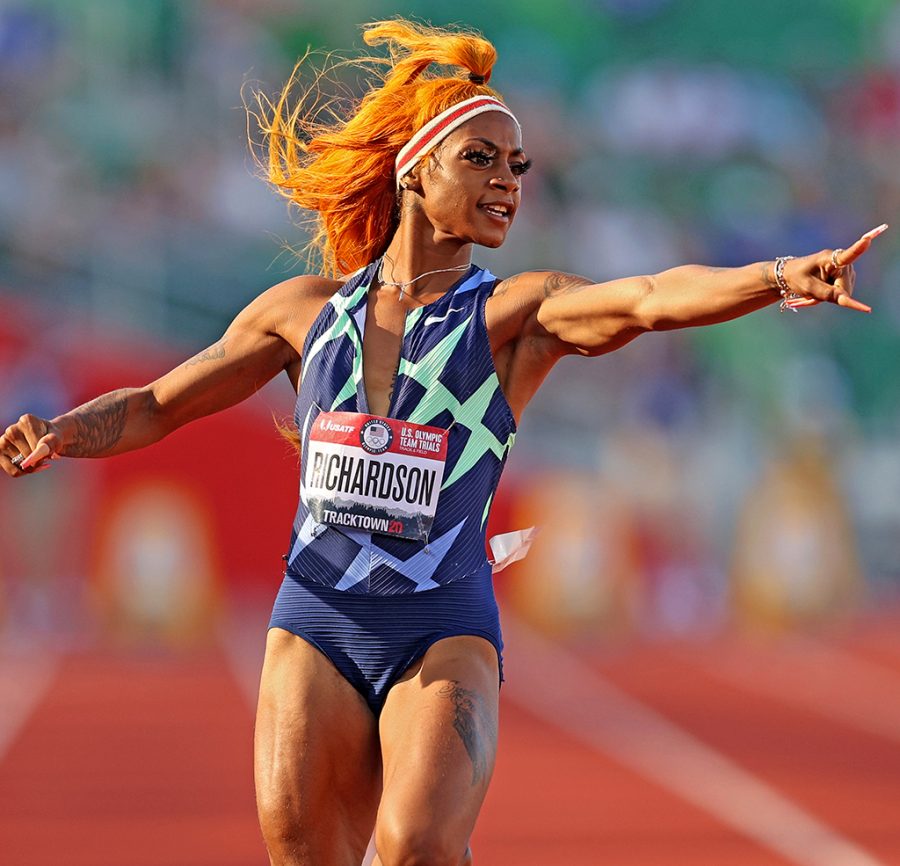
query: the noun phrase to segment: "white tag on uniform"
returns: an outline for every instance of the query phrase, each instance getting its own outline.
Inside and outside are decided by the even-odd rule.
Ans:
[[[351,412],[324,412],[318,416],[310,429],[303,461],[301,498],[316,521],[335,526],[406,538],[426,541],[435,516],[447,454],[448,431],[396,419]]]
[[[504,569],[509,565],[524,558],[527,554],[534,539],[539,531],[539,527],[530,527],[523,530],[518,530],[492,536],[489,541],[492,554],[494,558],[492,562],[492,573],[496,574]]]

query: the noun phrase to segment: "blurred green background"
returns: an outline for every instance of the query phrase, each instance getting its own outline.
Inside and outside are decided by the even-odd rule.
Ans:
[[[303,233],[257,175],[248,147],[242,91],[276,92],[306,47],[360,50],[359,23],[399,14],[480,28],[499,48],[494,83],[519,115],[535,167],[526,180],[523,206],[506,247],[475,256],[500,276],[531,268],[561,268],[601,280],[694,262],[727,266],[850,244],[861,232],[896,218],[900,203],[900,5],[882,0],[725,3],[708,0],[565,0],[506,4],[460,0],[447,9],[427,2],[330,1],[8,0],[0,4],[0,294],[8,311],[24,301],[41,311],[26,347],[5,353],[0,404],[4,417],[67,409],[66,370],[44,371],[40,362],[63,324],[78,323],[98,340],[139,337],[176,359],[215,340],[236,311],[264,288],[302,270]],[[510,581],[511,602],[551,629],[621,629],[653,634],[705,632],[739,620],[771,625],[828,619],[891,600],[900,581],[900,235],[895,228],[860,262],[857,294],[876,309],[870,317],[828,307],[783,316],[773,307],[717,328],[644,337],[610,357],[562,363],[526,415],[510,464],[505,523],[548,525],[537,553]],[[555,497],[531,495],[558,481]],[[272,569],[259,572],[271,589]]]

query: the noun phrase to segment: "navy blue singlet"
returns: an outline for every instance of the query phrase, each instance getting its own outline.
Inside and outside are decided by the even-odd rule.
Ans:
[[[317,523],[301,499],[293,526],[284,580],[269,625],[291,631],[320,649],[365,698],[377,716],[395,679],[436,640],[453,635],[477,635],[491,641],[500,657],[502,649],[499,620],[486,553],[485,532],[491,502],[515,434],[515,421],[496,375],[485,322],[485,304],[498,281],[489,271],[473,266],[438,301],[407,313],[397,375],[388,412],[390,417],[449,430],[448,453],[436,514],[427,543]],[[362,345],[368,292],[379,267],[377,261],[353,275],[327,303],[313,325],[303,347],[301,384],[294,415],[305,454],[310,426],[320,412],[335,411],[369,413],[363,381]]]
[[[411,593],[446,585],[476,572],[486,564],[485,531],[491,501],[514,436],[515,422],[496,375],[484,318],[484,306],[498,280],[489,271],[474,266],[436,302],[407,313],[398,371],[388,413],[392,417],[449,430],[448,454],[437,510],[427,543],[316,524],[301,499],[293,526],[287,572],[347,592],[383,595]],[[377,261],[352,277],[328,303],[313,325],[303,349],[301,389],[296,403],[295,420],[305,445],[310,426],[320,411],[368,412],[363,381],[362,343],[368,290],[377,271]]]

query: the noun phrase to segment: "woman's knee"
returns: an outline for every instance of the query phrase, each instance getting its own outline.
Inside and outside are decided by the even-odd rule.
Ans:
[[[270,861],[271,866],[360,866],[369,840],[370,832],[361,821],[341,820],[319,821],[297,809],[294,803],[284,803],[279,808],[276,797],[268,802],[259,802],[258,809],[260,826]]]
[[[256,794],[259,825],[273,866],[359,866],[369,841],[376,815],[380,786],[371,771],[357,775],[351,788],[346,779],[335,782],[335,777],[342,774],[333,772],[329,776],[327,767],[314,767],[307,762],[285,764],[276,760],[270,765],[258,760],[256,778]],[[364,763],[357,758],[357,765]]]
[[[257,788],[257,807],[260,829],[273,866],[298,866],[312,862],[307,828],[297,804],[278,791],[264,791]]]
[[[385,866],[469,866],[471,859],[467,841],[456,838],[442,830],[438,821],[417,825],[407,820],[388,821],[380,818],[376,830],[376,846],[380,862]]]

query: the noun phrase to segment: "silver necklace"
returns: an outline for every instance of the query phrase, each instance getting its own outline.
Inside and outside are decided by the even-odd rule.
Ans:
[[[459,272],[469,268],[471,264],[466,264],[449,268],[437,269],[425,272],[407,281],[398,282],[385,280],[383,274],[384,262],[387,256],[384,256],[381,261],[376,275],[379,282],[382,286],[395,287],[400,289],[398,300],[403,298],[405,289],[424,277],[440,273],[449,272]],[[391,259],[392,271],[394,262]]]

